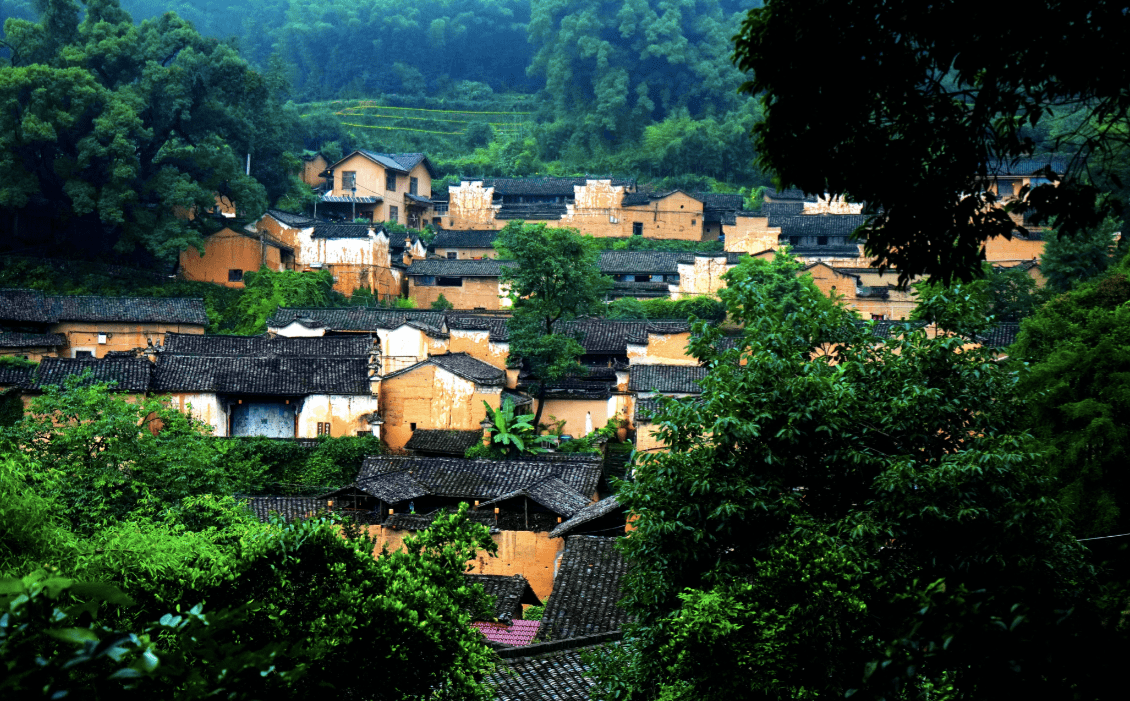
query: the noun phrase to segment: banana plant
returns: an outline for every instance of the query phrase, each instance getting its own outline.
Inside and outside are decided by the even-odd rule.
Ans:
[[[524,453],[539,453],[545,450],[535,445],[553,439],[549,436],[537,436],[532,421],[535,414],[524,414],[516,415],[513,404],[509,402],[502,402],[502,406],[496,409],[484,401],[488,418],[493,425],[490,431],[492,444],[499,446],[509,456]]]

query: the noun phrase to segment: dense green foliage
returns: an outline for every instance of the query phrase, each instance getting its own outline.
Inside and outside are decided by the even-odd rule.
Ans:
[[[753,75],[743,90],[760,98],[767,117],[753,129],[761,164],[787,183],[811,192],[843,193],[876,211],[866,238],[866,252],[898,270],[903,279],[923,274],[942,280],[968,280],[979,274],[980,249],[987,237],[1014,232],[1019,226],[998,206],[991,190],[994,160],[1013,161],[1043,150],[1058,150],[1073,156],[1062,183],[1044,183],[1024,192],[1014,211],[1027,211],[1035,224],[1057,214],[1060,229],[1070,235],[1100,224],[1105,210],[1121,210],[1126,197],[1096,199],[1104,174],[1126,169],[1127,109],[1130,105],[1130,65],[1122,37],[1130,30],[1130,18],[1122,3],[1043,3],[1027,8],[1023,22],[1012,21],[1001,6],[970,0],[947,0],[926,5],[912,0],[816,0],[805,2],[769,0],[763,8],[751,9],[736,40],[737,65]],[[1064,50],[1086,52],[1096,64],[1117,66],[1113,73],[1082,70],[1060,59]],[[1074,119],[1045,144],[1042,139],[1056,110],[1073,113]],[[864,163],[883,163],[883,168],[859,167]]]
[[[485,527],[467,521],[464,510],[442,516],[397,552],[378,552],[361,529],[328,517],[289,523],[261,523],[228,494],[254,485],[269,470],[262,444],[212,439],[201,426],[155,399],[128,400],[99,386],[71,383],[62,392],[50,391],[33,404],[33,413],[5,432],[0,473],[0,620],[0,663],[7,672],[0,684],[8,696],[39,693],[44,686],[90,699],[144,698],[322,698],[330,692],[357,699],[484,698],[478,679],[492,667],[492,654],[466,622],[489,609],[485,593],[462,576],[467,561],[496,548]],[[306,460],[350,462],[350,479],[372,444],[358,441],[320,443]]]
[[[598,271],[599,252],[592,243],[592,237],[583,237],[574,229],[550,228],[543,224],[528,225],[521,222],[511,222],[500,232],[495,245],[516,261],[518,266],[503,267],[500,282],[508,286],[514,314],[509,323],[509,356],[528,370],[537,386],[538,403],[533,424],[539,426],[544,404],[543,400],[548,384],[584,371],[578,361],[584,350],[575,338],[554,331],[554,325],[598,310],[604,294],[611,286],[612,280]]]
[[[1080,535],[1105,535],[1130,531],[1130,383],[1130,259],[1125,259],[1102,277],[1050,300],[1023,324],[1020,336],[1009,350],[1014,361],[1029,365],[1021,374],[1020,390],[1027,412],[1025,420],[1047,458],[1049,469],[1057,484],[1057,498],[1068,510]]]
[[[1114,238],[1119,222],[1109,217],[1098,226],[1072,235],[1054,229],[1050,230],[1040,260],[1040,267],[1047,280],[1048,287],[1057,291],[1067,291],[1079,283],[1095,277],[1106,271],[1114,261],[1117,253]]]
[[[976,335],[986,322],[935,337],[910,326],[882,345],[845,308],[831,307],[810,283],[796,286],[788,312],[768,287],[755,282],[766,275],[751,260],[737,267],[722,295],[731,317],[745,324],[735,348],[719,351],[720,330],[700,324],[690,350],[710,368],[701,397],[691,403],[667,399],[654,423],[670,451],[639,457],[633,482],[621,485],[619,497],[638,517],[622,548],[635,564],[627,579],[626,606],[636,618],[620,651],[598,660],[606,698],[638,699],[873,698],[992,698],[1010,694],[1065,694],[1099,699],[1113,687],[1102,661],[1126,643],[1102,625],[1088,597],[1094,595],[1093,576],[1057,502],[1044,498],[1048,480],[1024,420],[1015,377],[983,349],[962,349],[964,335]],[[953,289],[948,299],[927,302],[973,308],[981,302]],[[783,282],[795,278],[787,259],[771,263]],[[961,319],[972,315],[952,308],[932,316]]]
[[[114,0],[42,0],[40,22],[10,19],[4,25],[7,60],[0,73],[0,215],[13,226],[14,243],[35,247],[73,248],[91,253],[143,251],[159,260],[170,261],[212,224],[208,216],[187,217],[212,211],[216,194],[232,199],[246,215],[258,215],[281,191],[270,190],[288,175],[279,158],[290,139],[295,117],[280,103],[286,84],[257,72],[230,45],[202,36],[173,13],[136,25]],[[244,171],[248,153],[255,164],[249,177]]]
[[[615,319],[689,319],[693,317],[706,320],[721,321],[725,316],[725,307],[719,300],[703,296],[675,300],[664,298],[641,300],[629,297],[617,299],[609,303],[605,311],[607,317]]]

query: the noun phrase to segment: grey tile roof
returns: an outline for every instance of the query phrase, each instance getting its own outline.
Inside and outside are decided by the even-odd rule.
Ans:
[[[359,148],[358,152],[373,160],[383,166],[404,173],[408,173],[419,163],[427,160],[424,153],[401,153],[395,154],[383,153]],[[425,164],[433,178],[434,173],[430,163]]]
[[[373,339],[363,335],[328,336],[312,337],[287,337],[184,334],[170,334],[165,336],[164,355],[229,356],[240,357],[251,356],[274,357],[288,356],[368,358],[373,348]]]
[[[449,510],[441,509],[426,514],[410,513],[397,513],[387,516],[383,521],[382,525],[390,528],[415,531],[423,530],[429,528],[439,514],[447,512]],[[494,513],[471,510],[467,514],[468,520],[488,527],[493,532],[499,532],[496,526]]]
[[[411,372],[427,365],[434,365],[442,368],[458,376],[478,384],[497,386],[505,383],[505,371],[477,359],[465,353],[448,353],[441,355],[431,356],[423,361],[384,376],[387,379]]]
[[[584,186],[588,180],[610,179],[613,186],[630,186],[635,184],[634,179],[617,178],[583,177],[542,177],[520,178],[489,178],[481,179],[484,187],[493,187],[495,194],[507,196],[512,195],[540,195],[573,197],[574,193],[574,186]],[[481,180],[472,178],[464,178],[464,180]]]
[[[489,340],[495,342],[505,342],[509,340],[509,332],[507,322],[507,317],[493,316],[480,316],[464,314],[448,314],[447,323],[449,329],[480,331],[489,331]]]
[[[541,637],[556,640],[619,630],[629,619],[628,613],[617,605],[622,596],[620,582],[628,570],[628,565],[615,545],[621,539],[590,536],[569,536],[554,581],[554,586],[543,613]]]
[[[628,207],[648,205],[658,197],[648,192],[630,192],[623,195],[621,202],[621,207]]]
[[[410,193],[404,193],[404,200],[421,205],[432,205],[430,198]]]
[[[301,396],[314,394],[371,395],[367,358],[290,356],[255,357],[190,355],[176,355],[165,353],[158,357],[152,387],[157,392],[197,392],[286,396]]]
[[[305,215],[288,212],[277,209],[268,209],[267,214],[286,226],[293,228],[306,228],[314,224],[316,220]]]
[[[780,219],[785,218],[803,215],[804,203],[801,201],[793,201],[782,201],[766,202],[762,204],[761,213],[769,218],[766,226],[775,227],[780,226]]]
[[[550,538],[563,537],[570,534],[575,530],[598,519],[618,512],[623,514],[623,509],[619,504],[617,497],[613,495],[585,507],[574,514],[568,519],[552,530],[549,535]]]
[[[422,275],[428,276],[463,277],[499,277],[503,266],[512,267],[517,264],[512,261],[501,261],[493,259],[474,260],[458,259],[426,259],[413,261],[406,272],[410,276]]]
[[[767,188],[763,194],[772,201],[791,200],[806,202],[816,202],[817,198],[815,194],[804,193],[801,189],[793,188],[781,189]]]
[[[486,594],[494,598],[494,617],[500,619],[506,618],[513,619],[518,619],[522,617],[522,604],[541,605],[540,601],[526,579],[522,574],[507,575],[463,574],[468,584],[477,584],[483,587]]]
[[[481,430],[468,430],[416,429],[404,447],[409,450],[432,453],[444,453],[462,457],[467,449],[483,440],[483,434]]]
[[[370,230],[376,231],[374,225],[365,223],[332,223],[320,221],[313,226],[312,238],[335,239],[365,239],[369,237]]]
[[[330,511],[329,500],[317,498],[286,496],[257,496],[246,499],[248,506],[252,513],[262,522],[268,522],[271,512],[275,512],[286,521],[309,517],[321,512]]]
[[[57,320],[53,312],[49,299],[41,291],[25,289],[0,289],[0,321],[25,322],[42,324],[51,323]]]
[[[850,236],[856,229],[864,224],[870,216],[866,215],[813,214],[815,215],[800,215],[788,217],[782,217],[771,225],[781,227],[781,236]]]
[[[559,204],[549,203],[508,203],[503,205],[493,214],[496,220],[524,220],[545,221],[560,220],[567,211],[567,205],[563,203]]]
[[[1020,329],[1020,323],[999,323],[993,327],[986,333],[977,337],[976,340],[985,346],[991,348],[1002,349],[1013,344],[1015,341]]]
[[[66,337],[62,334],[43,334],[10,332],[11,333],[0,333],[0,348],[16,348],[49,347],[61,346],[66,345]]]
[[[519,497],[527,497],[538,504],[563,517],[568,518],[582,509],[591,502],[591,498],[584,496],[573,489],[556,477],[547,477],[530,485],[499,496],[479,506],[484,507]]]
[[[559,649],[556,644],[546,643],[513,649],[524,656],[515,658],[504,658],[502,667],[487,677],[485,681],[494,688],[496,701],[589,701],[591,689],[595,683],[595,678],[584,657],[600,649],[593,644],[601,641],[584,639],[583,644]]]
[[[440,229],[433,240],[431,246],[435,248],[492,248],[494,241],[498,236],[499,230],[452,230]]]
[[[595,456],[582,460],[554,461],[530,459],[508,460],[469,460],[458,458],[445,458],[389,455],[367,457],[356,481],[357,487],[389,503],[395,503],[427,494],[464,499],[492,499],[531,485],[548,477],[556,477],[577,493],[592,495],[596,490],[602,468],[600,456]]]
[[[1050,165],[1054,173],[1061,174],[1066,173],[1069,157],[1054,155],[1046,155],[1010,160],[997,160],[987,163],[987,170],[990,175],[1005,175],[1026,176],[1033,175],[1039,170]]]
[[[52,313],[60,321],[157,323],[186,324],[206,326],[208,321],[203,300],[184,298],[107,297],[95,296],[56,296],[51,298]]]
[[[634,419],[635,424],[642,424],[651,423],[660,405],[659,399],[655,397],[639,397],[635,400]],[[699,397],[675,397],[674,401],[691,402],[696,401]]]
[[[294,308],[280,307],[267,321],[268,328],[281,328],[302,317],[315,320],[324,326],[328,331],[373,332],[379,329],[396,329],[414,320],[438,331],[442,331],[445,324],[445,315],[439,312],[386,309],[363,307],[331,308]]]
[[[65,378],[72,376],[80,376],[89,371],[91,380],[83,384],[90,384],[98,382],[117,382],[116,390],[130,392],[147,392],[151,386],[152,363],[146,359],[130,358],[96,359],[43,358],[28,384],[29,389],[41,390],[48,385],[64,386]]]
[[[729,193],[717,193],[696,192],[690,193],[692,197],[703,202],[705,210],[741,210],[744,206],[744,198],[741,194]]]
[[[5,365],[0,365],[0,388],[15,387],[25,387],[31,380],[34,368],[30,367],[17,367]]]
[[[677,266],[681,258],[685,257],[685,252],[673,251],[602,251],[598,265],[601,272],[608,275],[621,274],[668,274],[673,275],[678,273]]]
[[[634,365],[629,368],[629,391],[640,392],[649,392],[654,391],[662,393],[697,394],[702,392],[699,382],[707,376],[707,368],[695,366],[659,365]]]

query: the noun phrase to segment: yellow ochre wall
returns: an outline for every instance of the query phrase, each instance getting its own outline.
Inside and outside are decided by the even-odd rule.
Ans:
[[[159,343],[163,344],[165,333],[204,334],[204,327],[200,325],[186,324],[107,322],[60,322],[52,326],[51,332],[64,334],[68,344],[59,350],[60,357],[72,357],[75,350],[92,350],[95,358],[103,358],[108,351],[127,351],[146,347],[151,339],[154,345]],[[101,331],[108,333],[107,344],[98,344],[98,335]]]
[[[397,221],[402,224],[407,224],[407,206],[404,195],[409,191],[410,178],[415,176],[418,180],[417,194],[422,197],[431,197],[431,178],[426,168],[422,162],[413,168],[408,175],[396,172],[396,191],[388,191],[386,169],[362,154],[354,154],[335,165],[332,194],[336,196],[352,195],[352,191],[343,187],[344,172],[351,171],[356,172],[356,196],[361,197],[381,197],[383,202],[375,204],[357,205],[357,216],[367,216],[376,221],[389,221],[390,206],[397,206],[399,211]]]
[[[604,399],[596,400],[568,399],[547,399],[542,416],[541,422],[548,424],[562,419],[566,421],[562,432],[575,438],[579,438],[587,435],[586,426],[587,417],[591,416],[591,428],[595,430],[603,427],[609,421],[609,400]],[[531,413],[536,407],[536,401],[531,406]]]
[[[498,258],[498,251],[493,248],[459,247],[442,247],[436,249],[435,252],[440,258],[447,258],[450,251],[456,253],[456,259],[494,259]]]
[[[458,309],[470,310],[479,307],[489,310],[497,310],[503,308],[503,301],[500,295],[498,278],[490,277],[482,277],[478,278],[468,277],[463,278],[461,287],[426,286],[415,285],[415,278],[410,275],[408,285],[408,296],[416,301],[417,308],[426,309],[442,295]]]
[[[500,407],[501,393],[480,393],[473,382],[456,376],[433,365],[423,365],[413,371],[382,380],[380,399],[384,422],[382,435],[387,445],[394,450],[402,449],[412,435],[411,423],[415,423],[417,429],[438,429],[479,430],[486,413],[483,400],[494,408]]]
[[[463,352],[477,359],[501,369],[505,369],[508,353],[505,349],[508,345],[502,347],[498,344],[490,344],[488,331],[479,331],[451,330],[449,334],[448,349],[453,353]]]
[[[264,264],[271,270],[282,270],[280,248],[262,243],[258,240],[225,228],[205,239],[205,248],[203,257],[193,246],[180,253],[180,277],[185,280],[210,282],[241,289],[245,283],[228,281],[229,270],[256,271]]]
[[[482,553],[474,560],[469,561],[470,573],[507,575],[522,574],[529,582],[536,595],[543,600],[552,592],[556,561],[564,548],[564,538],[549,539],[547,532],[503,531],[491,536],[499,548],[495,557]],[[411,535],[411,531],[397,530],[377,525],[368,527],[368,535],[377,539],[374,557],[379,555],[384,544],[391,551],[402,549],[404,536]]]

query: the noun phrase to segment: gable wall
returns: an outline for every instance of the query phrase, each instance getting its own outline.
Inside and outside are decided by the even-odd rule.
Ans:
[[[415,301],[417,309],[428,309],[438,298],[441,293],[456,309],[469,310],[479,307],[489,310],[497,310],[509,306],[509,300],[500,299],[500,290],[499,279],[494,277],[467,277],[463,278],[461,287],[425,286],[417,285],[413,276],[409,276],[408,296]]]
[[[256,271],[264,264],[271,270],[283,270],[279,249],[226,228],[204,239],[204,256],[194,247],[189,247],[180,253],[179,260],[180,266],[179,275],[183,280],[210,282],[240,289],[244,286],[243,281],[229,282],[229,270]]]
[[[383,380],[381,384],[381,403],[385,423],[382,428],[382,438],[392,450],[401,450],[413,434],[410,424],[415,423],[417,429],[441,429],[480,430],[479,424],[486,416],[482,400],[496,408],[500,405],[501,393],[480,393],[474,383],[433,365],[425,365],[410,372]]]
[[[508,355],[508,343],[505,348],[500,348],[500,344],[493,344],[489,342],[489,331],[451,329],[449,348],[452,353],[464,352],[477,359],[501,369],[505,369]]]

